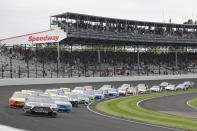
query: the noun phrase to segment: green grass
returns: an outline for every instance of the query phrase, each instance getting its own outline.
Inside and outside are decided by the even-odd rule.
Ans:
[[[162,113],[155,112],[141,108],[138,108],[137,104],[139,101],[151,98],[154,98],[162,96],[174,95],[188,93],[193,93],[197,92],[197,90],[194,90],[190,91],[186,91],[172,92],[156,94],[152,94],[136,96],[128,97],[117,99],[112,100],[99,103],[96,106],[97,110],[98,110],[104,113],[122,118],[132,120],[134,120],[147,123],[160,125],[170,127],[182,129],[189,130],[197,131],[197,119],[191,118],[186,118],[178,116],[174,116]]]
[[[197,108],[197,98],[193,99],[188,102],[189,104],[190,105],[196,108]]]

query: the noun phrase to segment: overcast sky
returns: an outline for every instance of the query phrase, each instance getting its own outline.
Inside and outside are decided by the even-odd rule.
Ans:
[[[29,33],[36,32],[44,30],[49,29],[50,18],[49,16],[62,13],[68,12],[81,13],[100,16],[129,19],[132,20],[139,20],[146,21],[161,22],[163,21],[168,22],[171,17],[173,23],[183,23],[184,20],[190,18],[197,19],[197,0],[1,0],[0,9],[0,39],[18,35],[21,35]]]

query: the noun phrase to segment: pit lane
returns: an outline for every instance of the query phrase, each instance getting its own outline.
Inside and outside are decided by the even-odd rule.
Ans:
[[[135,85],[139,83],[145,83],[149,85],[149,86],[156,85],[163,81],[159,80],[157,81],[147,81],[125,82],[116,82],[94,83],[88,83],[66,84],[61,84],[39,85],[35,85],[13,86],[4,86],[0,87],[0,99],[1,97],[0,106],[0,124],[17,128],[26,130],[35,131],[47,130],[48,131],[60,130],[64,130],[79,131],[77,130],[86,131],[110,131],[108,130],[118,131],[122,130],[127,131],[159,131],[157,130],[164,131],[168,131],[176,129],[165,128],[154,126],[137,123],[133,122],[134,123],[110,118],[99,115],[89,111],[85,106],[80,106],[79,108],[75,108],[69,113],[59,113],[58,117],[54,118],[39,116],[25,116],[22,110],[10,109],[8,106],[8,100],[14,91],[24,89],[40,89],[44,90],[48,88],[52,88],[67,87],[73,88],[76,86],[91,85],[97,88],[104,84],[113,84],[116,88],[122,84],[127,83]],[[187,80],[166,80],[169,82],[175,84],[181,83]],[[197,83],[197,79],[189,79],[194,82]]]

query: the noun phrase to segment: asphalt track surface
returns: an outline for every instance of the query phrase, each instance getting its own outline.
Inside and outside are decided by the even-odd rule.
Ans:
[[[72,112],[68,113],[59,113],[57,118],[52,118],[45,116],[25,116],[22,110],[18,109],[10,109],[8,106],[8,100],[11,95],[15,91],[23,89],[40,89],[44,90],[48,88],[52,88],[67,87],[73,88],[77,86],[90,85],[94,86],[94,87],[98,88],[104,84],[113,84],[116,88],[122,84],[127,83],[135,85],[139,83],[145,83],[150,86],[157,85],[163,81],[138,81],[136,82],[118,82],[98,83],[94,83],[86,84],[88,83],[66,84],[44,85],[36,85],[14,86],[4,86],[0,87],[0,124],[26,130],[35,131],[56,131],[54,130],[63,131],[67,130],[74,131],[113,131],[159,131],[172,131],[175,129],[164,128],[156,126],[147,125],[138,123],[119,120],[102,116],[89,111],[85,106],[81,106],[78,108],[73,108]],[[169,80],[168,82],[175,84],[181,83],[187,80]],[[197,79],[190,79],[194,82],[197,83]]]
[[[197,109],[191,107],[187,105],[187,101],[188,101],[194,98],[197,98],[197,93],[191,93],[187,94],[177,95],[172,96],[168,96],[146,100],[140,103],[139,105],[143,108],[150,110],[157,111],[157,112],[166,113],[172,115],[187,117],[192,118],[197,118]]]

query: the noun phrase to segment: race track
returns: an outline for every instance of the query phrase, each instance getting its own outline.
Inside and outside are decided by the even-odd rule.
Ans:
[[[73,108],[72,112],[68,113],[59,113],[58,117],[57,118],[53,118],[40,116],[25,116],[22,110],[10,109],[8,106],[8,100],[14,91],[24,89],[31,89],[33,88],[38,89],[42,89],[44,90],[48,88],[52,88],[67,87],[74,88],[75,86],[92,85],[97,88],[98,88],[105,83],[93,83],[89,84],[80,83],[76,84],[66,84],[46,85],[42,85],[10,86],[6,86],[0,87],[0,100],[1,98],[0,105],[0,124],[17,128],[26,130],[35,131],[45,131],[43,130],[52,131],[56,130],[61,131],[69,130],[72,131],[112,131],[156,131],[172,131],[176,129],[163,128],[158,126],[154,126],[143,124],[138,123],[119,120],[98,115],[94,113],[89,111],[85,106],[82,106],[78,108]],[[145,83],[149,85],[150,86],[155,85],[161,83],[161,81],[139,81],[135,82],[129,82],[135,85],[139,83]],[[130,83],[128,82],[108,82],[110,83],[116,87],[116,88],[123,83]],[[183,82],[183,80],[169,80],[170,83],[177,84]],[[197,79],[191,81],[197,83]]]
[[[141,102],[140,105],[141,107],[146,109],[155,111],[165,113],[172,115],[174,115],[186,117],[193,118],[197,118],[197,109],[191,107],[187,105],[187,101],[188,101],[194,98],[197,98],[197,93],[191,93],[189,94],[184,94],[172,96],[168,96],[157,98],[152,99]]]

